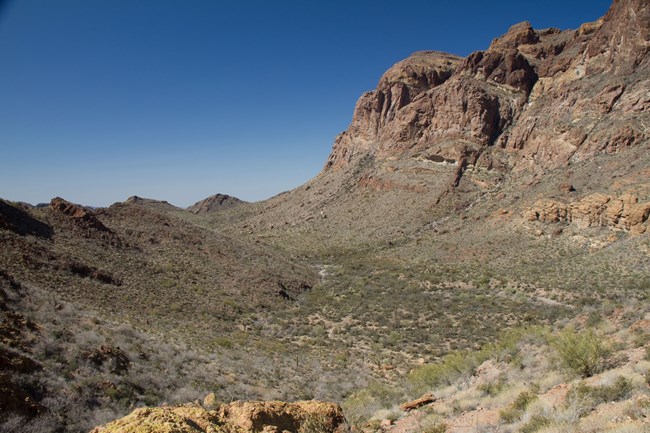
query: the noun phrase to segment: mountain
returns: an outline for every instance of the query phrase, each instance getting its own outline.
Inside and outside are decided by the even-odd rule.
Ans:
[[[365,94],[359,100],[349,129],[337,138],[325,168],[337,169],[369,154],[379,159],[412,157],[419,154],[434,161],[451,161],[462,171],[464,165],[506,171],[542,170],[582,160],[598,153],[615,153],[647,141],[648,77],[647,41],[650,37],[647,3],[640,0],[615,2],[606,16],[597,22],[586,24],[576,31],[554,29],[534,30],[528,21],[512,26],[506,34],[494,40],[487,50],[473,53],[465,59],[442,53],[428,52],[417,53],[392,67],[382,78],[376,90]]]
[[[212,212],[245,203],[243,201],[235,197],[223,194],[216,194],[197,202],[186,209],[189,211],[196,214]]]
[[[305,185],[261,204],[249,224],[266,234],[270,226],[290,227],[288,233],[318,239],[317,244],[355,244],[373,241],[404,242],[406,237],[418,239],[431,230],[451,230],[460,215],[465,226],[479,230],[506,219],[514,231],[517,227],[556,232],[548,223],[572,230],[607,226],[619,233],[641,234],[646,230],[649,210],[648,167],[648,65],[649,13],[646,1],[616,0],[603,19],[582,25],[578,30],[534,29],[526,22],[512,26],[506,34],[494,40],[487,50],[473,53],[464,59],[436,51],[418,52],[387,70],[374,91],[367,92],[358,100],[349,129],[338,136],[322,172]],[[470,223],[467,219],[481,218],[481,224]]]

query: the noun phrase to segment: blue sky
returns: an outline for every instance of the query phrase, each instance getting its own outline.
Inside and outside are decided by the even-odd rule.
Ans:
[[[59,196],[78,203],[103,207],[132,195],[162,199],[183,207],[217,192],[228,193],[253,202],[303,184],[321,170],[336,135],[346,129],[359,94],[374,88],[384,70],[416,50],[434,49],[464,55],[486,47],[513,24],[528,19],[535,28],[573,28],[604,15],[610,0],[485,1],[275,0],[0,0],[0,198],[38,203]]]

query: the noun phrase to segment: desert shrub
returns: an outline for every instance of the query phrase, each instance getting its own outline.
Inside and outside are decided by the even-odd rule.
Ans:
[[[477,386],[477,390],[483,392],[487,395],[493,397],[497,395],[502,391],[506,384],[506,379],[504,375],[501,375],[498,380],[485,383]]]
[[[510,405],[499,412],[500,419],[509,424],[514,422],[521,418],[529,404],[538,398],[537,396],[530,391],[525,391],[520,393]]]
[[[619,376],[612,385],[590,386],[583,382],[580,382],[571,388],[567,395],[566,400],[568,404],[577,403],[583,405],[584,410],[583,414],[589,411],[598,405],[603,403],[623,400],[629,396],[633,388],[631,381],[623,376]]]
[[[381,409],[380,405],[376,402],[367,390],[362,390],[355,393],[345,400],[342,405],[347,418],[353,425],[357,425],[370,418],[376,410]]]
[[[233,348],[233,344],[232,340],[227,337],[221,336],[219,336],[214,338],[214,343],[218,346],[227,349]]]
[[[605,365],[610,352],[602,337],[599,336],[591,329],[579,332],[569,328],[560,333],[551,340],[551,344],[554,348],[559,356],[561,362],[564,367],[583,378],[590,377],[602,371]]]
[[[47,413],[32,419],[29,419],[18,416],[12,416],[4,423],[0,425],[0,432],[7,433],[54,433],[59,429],[55,418],[51,415]]]
[[[629,417],[635,420],[643,420],[650,419],[650,397],[645,396],[635,400],[632,406],[628,409],[627,414]]]
[[[423,433],[445,433],[447,430],[447,425],[443,423],[439,423],[441,424],[435,424],[423,429]]]
[[[349,397],[343,403],[343,407],[348,417],[355,425],[370,418],[377,410],[390,408],[397,402],[404,398],[403,393],[394,387],[378,382],[373,382],[365,388]]]
[[[333,426],[331,422],[326,416],[319,414],[308,414],[302,422],[298,430],[298,433],[327,433],[331,431]]]
[[[454,352],[444,357],[441,361],[437,363],[424,365],[414,369],[409,373],[407,379],[409,387],[413,390],[414,394],[420,394],[434,387],[444,384],[450,384],[459,377],[462,373],[468,373],[477,366],[467,352]]]
[[[538,415],[531,416],[531,419],[519,428],[519,433],[534,433],[543,428],[551,424],[551,420],[543,415]]]
[[[413,397],[428,391],[432,388],[442,385],[450,385],[460,377],[464,375],[473,375],[476,368],[484,362],[490,359],[510,362],[516,357],[520,341],[540,335],[544,332],[542,328],[534,327],[529,328],[523,327],[505,331],[499,337],[496,342],[483,345],[480,350],[460,350],[452,352],[446,355],[438,362],[421,366],[414,369],[408,374],[406,385]]]

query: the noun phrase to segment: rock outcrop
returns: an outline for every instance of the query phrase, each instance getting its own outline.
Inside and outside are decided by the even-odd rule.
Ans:
[[[186,209],[189,211],[196,214],[209,213],[239,205],[245,203],[245,202],[235,197],[224,194],[216,194],[197,202]]]
[[[350,127],[337,138],[324,170],[340,169],[357,158],[370,154],[377,159],[403,158],[422,152],[458,162],[467,157],[468,163],[491,168],[495,165],[509,172],[530,171],[541,175],[547,169],[583,159],[602,152],[617,152],[648,140],[650,128],[649,60],[647,54],[650,47],[650,7],[645,0],[615,0],[606,16],[575,31],[561,31],[557,29],[535,30],[526,22],[512,26],[505,35],[495,39],[487,50],[473,53],[465,59],[438,52],[420,52],[395,65],[384,74],[376,90],[365,94],[359,99]]]
[[[615,197],[599,193],[593,193],[578,200],[566,202],[555,199],[539,199],[532,208],[525,211],[523,216],[529,221],[539,221],[545,223],[573,223],[581,228],[594,227],[606,227],[630,231],[634,234],[642,234],[646,232],[650,213],[650,202],[644,202],[640,203],[638,197],[632,194],[628,193]]]
[[[340,433],[348,432],[349,428],[340,407],[336,404],[317,401],[307,401],[288,403],[276,401],[265,402],[237,401],[232,403],[219,406],[216,410],[208,410],[197,405],[137,409],[127,416],[103,426],[94,428],[91,433],[139,433],[143,432],[172,433],[213,433],[222,432],[255,433],[309,432]]]
[[[89,229],[93,229],[100,232],[111,232],[97,217],[91,210],[76,204],[71,203],[59,197],[57,197],[51,200],[50,209],[57,214],[67,217],[76,225],[82,228]]]

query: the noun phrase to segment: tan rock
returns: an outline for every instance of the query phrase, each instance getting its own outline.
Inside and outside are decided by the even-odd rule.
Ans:
[[[628,225],[631,227],[638,226],[646,222],[650,214],[650,202],[646,202],[635,206],[631,209],[628,220]]]
[[[650,202],[639,204],[637,195],[629,192],[625,192],[618,197],[614,197],[599,193],[590,194],[578,200],[572,201],[567,204],[551,199],[541,199],[535,202],[532,208],[526,210],[521,214],[524,219],[531,222],[536,221],[547,223],[569,222],[581,227],[607,227],[615,229],[628,230],[634,234],[643,234],[646,230],[647,222],[650,216]]]
[[[90,433],[203,433],[211,427],[218,425],[219,420],[216,414],[209,412],[202,408],[198,407],[189,407],[182,406],[176,407],[142,408],[134,410],[131,414],[103,426],[94,428]]]
[[[333,403],[314,401],[305,401],[293,403],[274,401],[267,402],[237,401],[229,404],[222,405],[213,411],[194,405],[190,406],[147,408],[136,409],[130,415],[102,426],[94,428],[90,433],[204,433],[208,431],[226,431],[242,433],[264,432],[271,433],[288,431],[294,433],[302,430],[335,433],[349,432],[349,427],[339,406]]]
[[[218,401],[215,394],[214,393],[210,393],[204,398],[203,402],[203,406],[207,409],[213,409],[217,408],[218,404]]]

